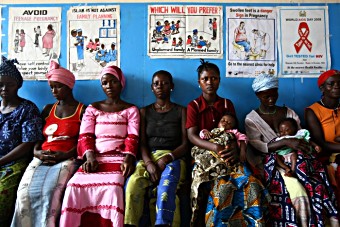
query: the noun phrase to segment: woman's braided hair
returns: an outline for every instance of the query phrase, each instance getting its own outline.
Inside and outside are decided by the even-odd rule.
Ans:
[[[214,70],[220,77],[220,72],[219,68],[216,64],[212,63],[209,62],[204,60],[205,59],[200,59],[200,61],[201,65],[197,68],[198,75],[198,79],[200,78],[200,74],[204,71],[210,70]]]

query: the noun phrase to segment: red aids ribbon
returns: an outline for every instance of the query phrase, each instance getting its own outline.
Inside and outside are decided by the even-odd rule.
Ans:
[[[295,49],[298,54],[301,49],[304,44],[310,52],[312,48],[312,43],[307,39],[309,34],[310,33],[308,24],[306,22],[302,22],[299,24],[298,33],[300,37],[300,38],[294,45]],[[302,30],[305,29],[304,31]]]

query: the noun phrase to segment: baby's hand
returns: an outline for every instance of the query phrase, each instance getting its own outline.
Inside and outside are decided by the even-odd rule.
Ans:
[[[210,139],[212,135],[211,132],[207,131],[205,131],[204,134],[204,139]]]
[[[212,135],[211,132],[205,129],[203,129],[202,131],[201,129],[200,136],[201,138],[206,140],[211,138]]]
[[[317,153],[320,153],[322,150],[323,149],[319,146],[315,146],[314,149]]]

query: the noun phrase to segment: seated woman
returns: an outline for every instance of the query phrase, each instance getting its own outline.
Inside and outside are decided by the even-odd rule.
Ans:
[[[84,163],[70,180],[67,185],[61,211],[60,226],[123,226],[124,222],[124,196],[123,189],[126,178],[133,173],[138,144],[139,126],[140,117],[138,107],[124,101],[120,97],[121,93],[125,85],[125,78],[120,68],[114,66],[104,67],[100,74],[100,80],[102,88],[108,98],[104,100],[93,103],[86,108],[81,124],[78,145],[78,156],[84,160]]]
[[[18,91],[21,87],[23,83],[23,79],[21,74],[15,66],[16,60],[9,60],[2,56],[2,62],[0,66],[0,89],[1,93],[0,114],[0,138],[1,142],[0,157],[0,226],[9,226],[11,222],[12,218],[16,195],[18,185],[31,157],[35,142],[42,139],[42,122],[38,108],[34,103],[18,96]]]
[[[333,186],[337,196],[338,208],[339,210],[340,206],[340,155],[340,118],[339,114],[340,100],[340,71],[336,70],[328,70],[319,76],[318,85],[322,93],[322,98],[317,102],[306,108],[305,113],[306,124],[311,133],[311,137],[321,146],[322,152],[318,154],[318,159],[326,166],[330,177],[332,186]]]
[[[199,187],[197,192],[191,192],[192,195],[197,194],[198,198],[192,200],[192,208],[193,212],[192,221],[192,226],[219,226],[222,222],[226,225],[245,226],[253,226],[264,225],[266,221],[266,209],[268,201],[268,194],[259,180],[252,176],[250,171],[246,165],[240,164],[235,172],[227,175],[221,175],[210,180]],[[216,153],[229,164],[234,164],[239,162],[239,153],[237,143],[231,143],[224,146],[207,141],[199,137],[200,130],[204,129],[211,130],[216,127],[222,116],[228,113],[235,115],[235,110],[232,102],[228,99],[221,98],[217,94],[220,82],[220,71],[217,65],[201,60],[201,65],[197,68],[198,76],[198,82],[202,91],[202,95],[188,104],[186,126],[189,140],[195,145],[203,149],[210,150]],[[208,190],[209,196],[206,193]]]
[[[180,213],[179,200],[176,194],[177,189],[185,180],[185,163],[183,159],[188,149],[187,133],[185,128],[186,112],[186,108],[170,101],[170,95],[174,87],[172,75],[168,71],[161,70],[153,73],[151,89],[156,98],[156,102],[141,109],[141,132],[140,136],[141,140],[141,150],[142,160],[138,162],[135,173],[129,179],[126,188],[126,199],[125,222],[126,226],[140,226],[140,219],[142,215],[145,195],[148,188],[156,189],[156,206],[155,215],[150,215],[152,218],[156,216],[156,220],[152,220],[152,225],[161,226],[180,226]]]
[[[97,62],[104,61],[106,53],[107,53],[107,50],[105,48],[105,44],[102,43],[100,46],[101,46],[101,49],[98,50],[95,56],[95,59]]]
[[[247,151],[247,159],[255,170],[260,171],[259,175],[265,177],[265,184],[269,191],[272,197],[269,210],[271,221],[273,225],[277,226],[289,224],[295,226],[325,225],[325,214],[332,219],[335,227],[337,222],[336,217],[338,213],[334,205],[333,195],[329,188],[329,184],[323,168],[315,159],[313,155],[309,154],[310,145],[304,139],[290,138],[286,138],[281,140],[270,142],[278,136],[279,130],[278,126],[283,119],[288,117],[293,118],[297,121],[300,129],[300,121],[298,116],[294,111],[287,107],[282,107],[275,105],[278,98],[278,78],[267,74],[260,74],[255,79],[252,86],[255,93],[260,101],[260,105],[256,110],[252,110],[246,117],[245,122],[246,134],[253,149]],[[285,171],[281,168],[277,168],[275,164],[277,156],[275,151],[284,147],[289,147],[297,151],[298,155],[295,172],[298,178],[285,176]]]
[[[49,70],[46,76],[52,92],[53,96],[57,99],[57,103],[45,105],[41,115],[44,121],[44,125],[43,130],[44,140],[37,142],[34,148],[34,158],[29,165],[22,178],[18,189],[15,213],[12,222],[12,226],[58,226],[62,199],[65,188],[68,181],[79,167],[76,160],[76,151],[82,114],[85,109],[83,104],[78,102],[74,97],[72,91],[75,81],[74,75],[68,70],[59,66],[56,62],[51,61]]]

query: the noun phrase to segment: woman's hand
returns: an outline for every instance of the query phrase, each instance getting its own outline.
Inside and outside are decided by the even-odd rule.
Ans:
[[[285,169],[285,174],[284,175],[288,177],[295,177],[295,173],[289,168]]]
[[[173,161],[172,156],[168,155],[165,155],[157,161],[157,165],[160,171],[163,172],[166,167],[166,165]]]
[[[158,182],[160,178],[161,173],[159,169],[158,165],[155,165],[157,164],[151,161],[147,161],[149,162],[146,162],[146,169],[148,172],[150,176],[151,182],[154,183]]]
[[[246,162],[247,159],[246,152],[240,152],[240,157],[239,158],[241,162]]]
[[[52,152],[48,150],[34,150],[34,157],[35,157],[41,160],[44,164],[53,165],[61,161],[58,160],[64,155],[62,152]]]
[[[123,176],[126,178],[132,174],[135,170],[135,161],[136,161],[134,156],[129,154],[127,154],[125,158],[123,163],[121,165],[121,171],[123,172]]]
[[[291,138],[286,138],[288,139],[284,139],[286,146],[287,146],[295,150],[299,150],[304,152],[307,153],[310,151],[310,144],[304,140],[303,139]]]
[[[220,146],[224,148],[221,151],[220,149],[218,153],[221,157],[221,158],[225,160],[225,162],[229,163],[230,164],[234,164],[238,162],[239,162],[239,153],[238,146],[236,141],[235,141],[228,144],[224,147],[222,146]]]
[[[86,162],[82,165],[82,170],[83,168],[84,172],[88,173],[92,172],[96,172],[96,171],[98,168],[99,163],[98,162],[96,159],[94,154],[92,153],[94,152],[89,151],[87,152],[86,153],[86,158],[87,158]]]

